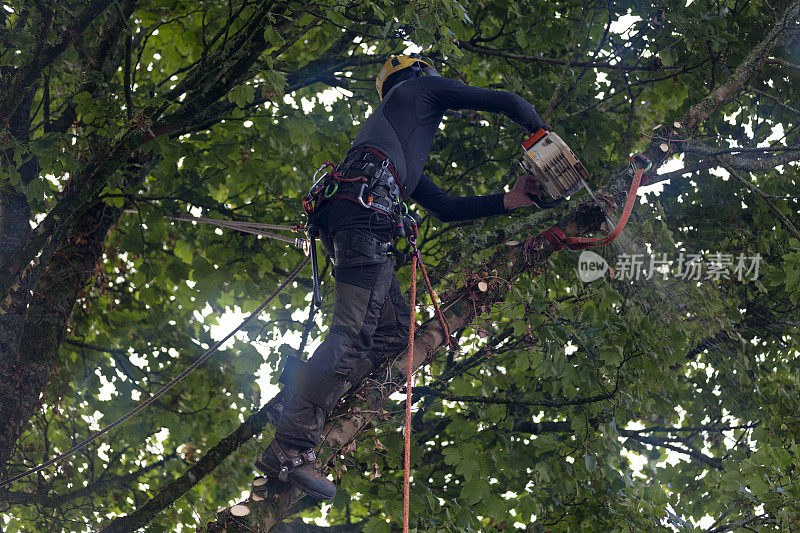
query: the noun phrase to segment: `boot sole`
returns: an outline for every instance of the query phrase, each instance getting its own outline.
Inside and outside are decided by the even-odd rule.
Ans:
[[[290,475],[287,482],[304,493],[312,497],[322,500],[329,500],[334,498],[323,495],[322,494],[307,488],[299,484],[292,479]],[[278,479],[279,470],[265,463],[264,463],[259,459],[255,461],[254,466],[268,477]]]

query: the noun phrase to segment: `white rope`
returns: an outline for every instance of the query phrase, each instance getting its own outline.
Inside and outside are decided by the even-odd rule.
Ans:
[[[204,223],[236,230],[245,233],[263,236],[269,238],[293,244],[298,247],[302,247],[304,239],[289,237],[269,232],[263,230],[280,230],[296,232],[303,228],[296,226],[270,224],[241,221],[222,220],[186,215],[161,215],[165,218],[180,221]],[[138,210],[132,209],[126,209],[126,213],[139,214]]]

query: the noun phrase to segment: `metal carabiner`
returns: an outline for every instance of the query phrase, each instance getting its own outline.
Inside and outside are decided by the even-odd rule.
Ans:
[[[327,159],[326,162],[322,164],[314,174],[312,178],[313,185],[312,185],[311,189],[314,189],[318,184],[326,175],[325,173],[317,180],[317,175],[324,169],[329,166],[332,168],[335,166]]]
[[[647,173],[652,167],[652,161],[648,157],[643,154],[639,154],[637,153],[629,158],[631,171],[634,174],[638,168],[636,162],[637,159],[642,161],[644,163],[644,167],[642,169],[643,173]]]
[[[301,249],[305,256],[309,256],[310,252],[311,244],[310,239],[308,235],[304,238],[299,237],[295,239],[295,246],[300,249]]]
[[[363,199],[363,195],[367,185],[366,183],[362,183],[362,184],[361,188],[357,197],[360,204],[364,207],[368,209],[371,208],[372,203],[371,200],[369,204],[365,203]]]

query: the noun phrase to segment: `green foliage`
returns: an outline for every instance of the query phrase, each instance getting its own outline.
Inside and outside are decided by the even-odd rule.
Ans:
[[[665,4],[438,0],[403,4],[378,0],[349,5],[327,2],[277,4],[263,29],[264,49],[255,66],[181,125],[141,148],[160,159],[140,183],[131,184],[120,171],[110,177],[100,199],[110,207],[132,206],[106,238],[104,259],[79,297],[41,409],[20,441],[15,463],[33,465],[85,438],[96,425],[111,422],[181,371],[214,342],[209,329],[228,310],[251,311],[302,258],[302,252],[282,243],[164,217],[176,213],[284,224],[301,221],[300,199],[321,162],[341,160],[365,115],[376,105],[372,76],[385,55],[414,42],[449,76],[477,85],[517,91],[543,113],[559,86],[548,122],[580,154],[596,187],[648,142],[652,126],[673,121],[724,79],[764,34],[764,14],[775,6],[765,2]],[[710,280],[699,283],[600,281],[584,285],[574,273],[578,255],[565,251],[552,256],[541,276],[523,276],[510,288],[506,302],[480,315],[464,332],[456,361],[438,358],[421,381],[443,394],[501,400],[493,403],[422,398],[414,420],[412,526],[417,531],[621,531],[708,526],[716,520],[775,530],[796,530],[800,516],[798,313],[800,289],[800,244],[762,200],[733,180],[702,170],[669,183],[661,194],[647,193],[619,248],[601,251],[610,262],[631,251],[730,253],[764,257],[758,281]],[[292,313],[308,306],[308,284],[299,283],[279,298],[275,308],[149,410],[47,475],[45,484],[33,477],[13,489],[53,497],[136,471],[135,479],[106,485],[60,503],[13,506],[5,528],[14,530],[89,529],[135,509],[242,422],[273,391],[260,391],[252,378],[263,364],[276,380],[282,357],[295,350],[302,325]],[[143,113],[155,106],[183,109],[165,93],[184,80],[190,65],[209,61],[212,36],[233,42],[255,9],[247,5],[226,31],[228,4],[205,1],[139,2],[131,18],[134,50],[129,110],[122,68],[107,75],[86,67],[91,40],[68,50],[49,72],[49,119],[72,118],[69,127],[55,132],[44,128],[43,87],[38,87],[30,142],[8,145],[12,166],[0,169],[3,185],[28,197],[34,217],[46,214],[81,167],[129,129],[151,127]],[[331,524],[365,520],[364,532],[396,532],[402,516],[402,443],[399,414],[368,429],[356,450],[333,466],[341,489],[327,517]],[[454,195],[496,193],[516,171],[521,130],[503,117],[465,112],[462,117],[447,116],[425,170]],[[457,286],[503,241],[521,240],[553,222],[547,213],[525,213],[466,225],[444,225],[428,216],[421,227],[427,264],[442,288]],[[258,444],[249,441],[185,496],[151,522],[153,532],[201,525],[248,487]],[[780,125],[786,145],[797,146],[797,114],[748,92],[703,125],[698,137],[713,145],[754,147]],[[753,183],[774,199],[778,211],[798,223],[796,165],[753,173]],[[751,83],[787,102],[799,101],[797,77],[772,65]],[[19,55],[3,54],[2,65],[22,65],[35,49],[33,35],[16,27],[21,7],[7,17]],[[24,184],[17,169],[35,156],[42,176]],[[607,31],[607,23],[635,14],[628,32]],[[576,63],[610,61],[638,69],[590,68]],[[571,67],[534,60],[532,56],[577,62]],[[481,52],[480,48],[529,56],[522,59]],[[408,285],[408,264],[400,264],[398,278]],[[796,41],[786,45],[786,56],[799,56]],[[322,312],[326,324],[332,308],[330,295]],[[394,414],[401,406],[392,400],[384,409]],[[114,22],[111,10],[97,24]]]

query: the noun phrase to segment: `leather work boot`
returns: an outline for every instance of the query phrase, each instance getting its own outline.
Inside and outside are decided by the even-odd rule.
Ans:
[[[322,474],[315,466],[316,457],[312,449],[303,451],[286,446],[283,447],[274,439],[269,447],[263,452],[255,462],[255,467],[269,477],[277,478],[282,482],[292,484],[305,493],[313,497],[325,500],[334,498],[336,491],[335,485]]]

